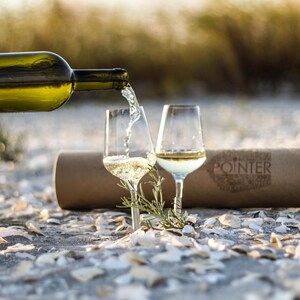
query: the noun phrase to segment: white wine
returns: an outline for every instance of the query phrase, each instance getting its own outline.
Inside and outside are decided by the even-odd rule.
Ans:
[[[103,159],[103,163],[105,167],[110,173],[124,181],[129,182],[127,181],[132,181],[137,184],[140,179],[148,172],[149,168],[149,164],[152,164],[152,162],[145,158],[141,157],[129,157],[125,155],[120,155],[118,156],[108,156]]]
[[[204,150],[200,151],[194,151],[174,152],[170,152],[156,153],[157,161],[160,166],[167,171],[173,174],[184,176],[196,170],[203,164],[206,159],[206,155]]]
[[[128,86],[123,89],[122,90],[121,92],[124,98],[128,101],[129,105],[130,115],[130,122],[133,123],[137,121],[139,119],[140,115],[140,106],[138,102],[137,98],[134,91],[132,87],[128,84]]]
[[[18,53],[4,53],[0,54],[0,112],[50,111],[58,108],[68,100],[74,91],[96,90],[117,89],[124,89],[128,84],[128,74],[126,70],[122,69],[94,69],[73,70],[63,58],[56,54],[49,52],[22,52]]]
[[[133,89],[129,84],[126,88],[122,89],[121,94],[122,92],[123,97],[128,101],[129,105],[129,122],[126,131],[126,136],[124,140],[124,144],[126,155],[129,156],[129,145],[131,137],[131,131],[132,127],[134,124],[140,117],[141,112],[140,111],[141,109],[136,96]]]

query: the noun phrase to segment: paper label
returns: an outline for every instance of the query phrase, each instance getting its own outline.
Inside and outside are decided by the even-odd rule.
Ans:
[[[257,189],[271,185],[271,168],[272,170],[271,152],[267,152],[246,150],[230,150],[226,150],[216,155],[206,164],[206,168],[213,180],[221,190],[235,193],[244,191]]]

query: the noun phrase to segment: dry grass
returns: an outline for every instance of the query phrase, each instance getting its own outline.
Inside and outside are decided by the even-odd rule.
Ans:
[[[257,4],[239,5],[229,1],[211,1],[207,7],[187,13],[174,15],[166,10],[157,10],[152,19],[130,18],[121,7],[113,10],[107,8],[67,6],[58,1],[50,1],[41,9],[24,9],[20,14],[14,14],[4,9],[0,10],[0,52],[17,51],[50,50],[61,55],[75,68],[98,68],[125,67],[129,72],[132,84],[140,93],[160,95],[176,95],[191,91],[200,87],[216,92],[252,92],[274,90],[287,83],[295,90],[299,89],[300,65],[300,8],[297,2],[286,1],[275,4],[271,2],[254,2]]]
[[[299,89],[300,65],[300,6],[297,2],[287,1],[275,4],[270,2],[264,4],[264,2],[253,4],[235,5],[223,1],[209,7],[195,16],[193,25],[198,36],[202,36],[203,40],[201,44],[203,56],[202,60],[207,62],[207,67],[213,75],[209,77],[207,84],[212,88],[216,86],[226,90],[247,92],[270,89],[275,90],[283,84],[291,84],[295,89]]]

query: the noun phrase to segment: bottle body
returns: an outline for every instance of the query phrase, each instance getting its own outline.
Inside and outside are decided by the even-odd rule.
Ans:
[[[81,90],[121,89],[127,86],[128,82],[128,76],[126,71],[122,69],[102,70],[72,70],[66,61],[58,55],[50,52],[26,52],[22,53],[12,53],[0,54],[0,112],[14,112],[37,111],[50,111],[58,108],[68,100],[74,90]]]

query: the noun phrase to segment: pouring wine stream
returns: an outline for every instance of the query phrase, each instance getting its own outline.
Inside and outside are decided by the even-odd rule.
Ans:
[[[130,191],[132,207],[131,206],[133,230],[137,230],[140,226],[140,219],[139,210],[136,206],[137,198],[137,188],[139,180],[149,171],[149,165],[152,166],[155,164],[156,160],[148,125],[144,111],[142,107],[140,107],[134,92],[132,88],[129,86],[122,90],[122,95],[126,98],[129,104],[129,108],[123,109],[107,110],[106,115],[105,148],[103,162],[106,169],[115,176],[125,182]]]

